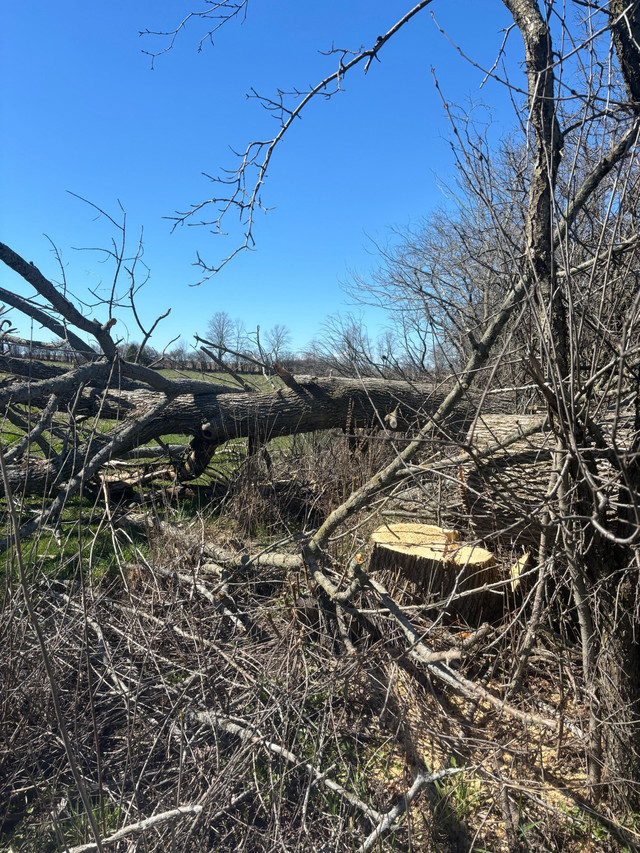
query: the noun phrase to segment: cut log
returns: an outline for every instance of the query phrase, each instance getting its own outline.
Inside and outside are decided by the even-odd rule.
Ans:
[[[459,476],[464,504],[474,531],[479,538],[499,537],[504,545],[532,550],[538,546],[541,532],[542,509],[545,504],[552,464],[551,451],[551,438],[548,431],[540,431],[514,442],[513,438],[520,432],[524,434],[544,422],[544,415],[484,415],[475,421],[467,436],[467,442],[479,451],[503,443],[508,445],[496,451],[490,458],[478,463],[467,463],[460,468]]]
[[[527,552],[509,567],[509,575],[511,579],[510,587],[513,593],[519,591],[526,592],[531,586],[530,578],[524,577],[532,565],[531,552]]]
[[[398,523],[381,526],[371,536],[372,545],[369,570],[381,574],[385,585],[401,603],[438,603],[438,607],[445,607],[448,615],[474,625],[486,619],[493,619],[502,611],[502,599],[500,595],[484,589],[485,585],[499,580],[499,571],[493,554],[480,546],[460,544],[458,532],[431,525],[410,523]],[[458,594],[478,590],[459,598]]]
[[[503,546],[537,552],[543,528],[545,509],[550,506],[555,513],[562,512],[557,505],[557,491],[552,482],[554,437],[543,415],[483,415],[476,419],[466,438],[467,444],[479,451],[499,445],[489,458],[477,462],[464,462],[458,473],[464,507],[477,538],[499,540]],[[635,412],[627,402],[623,403],[612,395],[608,407],[599,412],[597,425],[610,448],[616,447],[616,453],[632,452],[636,433]],[[623,466],[613,466],[605,454],[597,450],[587,452],[586,446],[581,456],[590,469],[589,476],[599,483],[601,495],[605,495],[609,521],[613,524],[619,515],[619,489],[624,478]],[[536,426],[540,427],[539,431],[532,433]],[[513,441],[521,433],[521,439]]]

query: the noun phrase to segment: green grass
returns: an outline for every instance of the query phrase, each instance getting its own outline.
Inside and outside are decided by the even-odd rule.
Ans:
[[[106,577],[116,569],[118,561],[124,562],[135,559],[136,549],[144,551],[147,547],[144,538],[132,536],[133,544],[124,540],[118,542],[118,555],[114,551],[114,539],[103,507],[88,497],[73,496],[66,504],[55,528],[44,527],[32,538],[21,542],[22,553],[30,577],[35,580],[40,575],[61,580],[71,580],[79,576],[96,581]],[[23,501],[19,509],[19,523],[23,524],[42,509],[42,499],[37,497]],[[0,561],[0,583],[6,579],[6,571],[11,570],[13,582],[18,583],[17,569],[10,560]],[[7,536],[7,516],[3,514],[0,536]]]
[[[81,804],[69,802],[65,805],[62,800],[64,807],[60,815],[45,822],[41,818],[34,820],[32,816],[35,809],[34,805],[30,805],[23,809],[19,820],[12,830],[11,838],[12,850],[18,850],[22,853],[56,853],[63,849],[94,841],[86,814]],[[122,826],[124,814],[120,806],[99,802],[95,797],[96,804],[92,810],[103,837],[112,834]],[[52,799],[57,799],[56,805],[60,805],[60,793]]]
[[[462,822],[475,812],[482,800],[482,784],[472,773],[465,771],[460,773],[435,781],[434,786],[437,792],[440,806],[444,806],[447,813],[458,821]],[[456,760],[451,758],[451,768],[458,767]]]

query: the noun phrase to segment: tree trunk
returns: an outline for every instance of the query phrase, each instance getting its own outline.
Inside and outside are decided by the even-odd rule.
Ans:
[[[197,476],[204,470],[214,448],[227,440],[242,437],[252,437],[265,441],[278,436],[337,428],[382,426],[385,415],[394,412],[398,429],[408,426],[417,416],[417,412],[435,410],[442,399],[430,386],[389,380],[298,377],[291,385],[271,392],[247,393],[208,391],[206,383],[196,383],[196,393],[182,394],[172,397],[147,389],[121,390],[110,388],[101,394],[96,388],[86,387],[75,401],[75,412],[94,417],[118,420],[113,429],[105,434],[97,433],[69,453],[50,459],[28,458],[20,464],[8,466],[9,483],[18,494],[45,494],[81,471],[86,462],[98,453],[106,453],[106,460],[119,457],[132,449],[162,436],[175,433],[195,436],[190,464],[179,469],[179,476],[184,479]],[[33,404],[39,403],[52,389],[52,379],[29,384],[24,394],[15,392],[12,398],[29,400]],[[58,389],[59,407],[78,393],[77,382],[72,382]],[[82,371],[100,370],[101,365],[88,365]]]
[[[600,615],[599,631],[601,636],[596,679],[598,712],[602,725],[603,781],[608,787],[610,803],[626,812],[640,813],[640,784],[638,769],[640,761],[640,646],[637,636],[637,589],[631,571],[624,571],[621,581],[619,574],[610,570],[616,565],[616,546],[603,548],[602,555],[611,573],[598,592],[598,607]]]

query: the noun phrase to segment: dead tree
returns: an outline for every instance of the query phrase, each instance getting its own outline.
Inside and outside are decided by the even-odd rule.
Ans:
[[[104,323],[86,317],[37,268],[8,247],[0,243],[0,259],[34,288],[49,310],[19,295],[3,292],[4,301],[58,335],[76,362],[65,368],[27,357],[0,355],[0,369],[5,376],[0,393],[0,406],[7,421],[15,426],[16,441],[4,447],[7,482],[15,495],[44,495],[53,500],[46,509],[23,529],[23,535],[58,515],[69,498],[92,480],[105,464],[166,435],[179,434],[186,436],[184,452],[165,459],[175,481],[182,482],[203,474],[217,446],[237,437],[261,444],[282,435],[359,426],[385,427],[384,416],[396,412],[396,428],[406,427],[438,404],[441,395],[434,387],[380,379],[365,380],[303,376],[295,377],[278,365],[273,391],[252,389],[244,383],[236,385],[189,379],[170,379],[155,369],[121,358],[112,333],[115,317]],[[93,339],[93,345],[82,339],[81,334]],[[14,339],[5,333],[5,344]]]

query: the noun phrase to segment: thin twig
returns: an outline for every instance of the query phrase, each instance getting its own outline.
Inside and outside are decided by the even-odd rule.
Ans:
[[[136,835],[161,824],[191,815],[198,815],[202,810],[202,805],[187,805],[178,807],[162,813],[157,814],[122,828],[110,836],[102,840],[103,845],[113,844],[131,835]],[[94,842],[66,848],[65,853],[91,853],[99,848]]]

